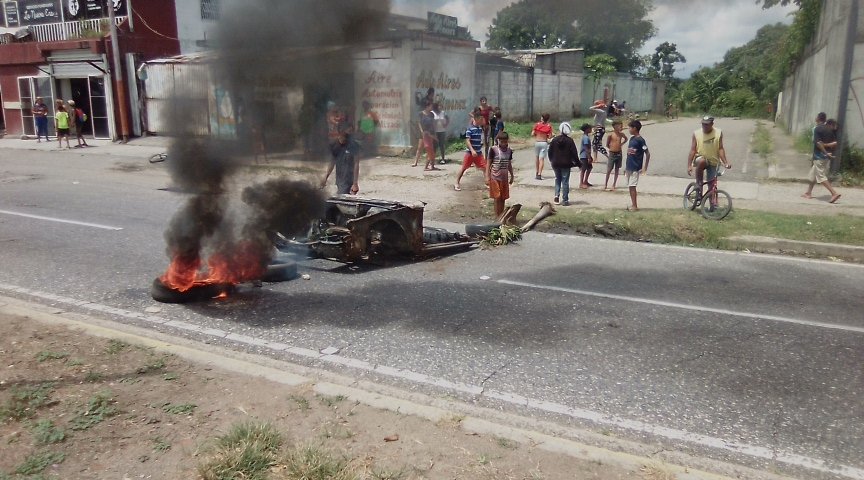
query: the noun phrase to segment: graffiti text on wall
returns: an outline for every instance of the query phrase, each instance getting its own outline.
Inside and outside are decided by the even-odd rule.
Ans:
[[[360,98],[361,102],[369,102],[373,111],[377,111],[380,122],[380,128],[383,130],[396,130],[401,129],[403,124],[402,111],[403,99],[402,91],[394,87],[391,76],[373,70],[362,82],[362,88]]]
[[[461,90],[462,85],[460,77],[450,77],[443,72],[439,73],[437,77],[433,71],[422,70],[418,76],[415,84],[415,88],[428,90],[432,89],[437,92],[433,100],[440,104],[442,110],[448,111],[459,110],[466,110],[468,107],[467,98],[456,98],[448,97],[447,91]],[[457,91],[457,95],[462,93]]]

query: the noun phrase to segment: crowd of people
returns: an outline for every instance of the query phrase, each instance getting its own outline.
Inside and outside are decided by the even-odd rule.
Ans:
[[[630,200],[628,211],[639,211],[637,187],[640,179],[647,171],[651,157],[647,142],[641,134],[642,124],[639,119],[623,120],[624,107],[615,100],[608,105],[602,100],[597,100],[590,108],[593,122],[580,125],[577,139],[569,122],[562,122],[555,132],[548,113],[543,113],[531,130],[535,169],[535,180],[542,180],[544,168],[548,160],[555,177],[553,203],[564,206],[570,205],[570,178],[573,167],[579,170],[579,190],[594,187],[589,180],[594,164],[606,162],[604,191],[615,192],[622,169]],[[483,173],[489,197],[493,200],[496,218],[502,214],[514,180],[513,155],[501,110],[490,105],[486,97],[481,97],[479,103],[469,114],[469,124],[464,132],[465,151],[453,187],[455,191],[462,191],[461,182],[466,171],[474,167]],[[357,124],[363,141],[353,140],[352,123],[332,104],[328,110],[327,122],[329,127],[332,161],[322,182],[322,188],[332,172],[336,172],[337,194],[358,194],[359,154],[363,143],[371,145],[379,123],[376,114],[365,104],[363,117]],[[716,185],[720,165],[729,170],[733,165],[726,157],[722,130],[714,126],[714,117],[706,116],[701,119],[701,126],[692,133],[690,150],[687,159],[687,174],[695,178],[700,198],[706,185],[711,190]],[[421,155],[425,155],[425,171],[440,170],[435,161],[446,164],[446,145],[450,119],[433,96],[435,91],[431,88],[425,97],[417,96],[418,105],[422,105],[416,123],[417,145],[413,166],[418,166]],[[827,171],[837,145],[837,122],[820,112],[813,133],[813,162],[809,177],[810,183],[802,197],[810,199],[816,183],[823,185],[831,193],[830,203],[835,203],[840,197],[827,178]],[[612,131],[607,134],[606,123],[611,122]]]

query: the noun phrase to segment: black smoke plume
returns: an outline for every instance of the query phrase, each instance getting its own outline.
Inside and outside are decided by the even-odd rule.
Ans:
[[[307,183],[280,177],[247,187],[240,196],[246,207],[230,208],[231,188],[245,162],[253,153],[250,138],[265,132],[286,140],[281,146],[288,149],[301,130],[298,121],[301,113],[324,116],[319,107],[323,98],[348,97],[354,92],[333,92],[333,84],[353,85],[352,48],[363,44],[378,35],[389,13],[389,0],[245,0],[224,3],[211,60],[211,85],[229,93],[233,106],[238,138],[227,140],[206,135],[208,102],[190,88],[178,90],[169,124],[174,138],[167,162],[175,186],[192,195],[181,209],[175,213],[165,234],[170,259],[198,259],[215,254],[228,258],[239,245],[253,245],[264,263],[273,250],[269,234],[276,231],[288,235],[300,232],[323,213],[324,199],[320,191]],[[284,100],[290,94],[302,97],[302,106]],[[315,92],[318,98],[310,99],[310,92]]]

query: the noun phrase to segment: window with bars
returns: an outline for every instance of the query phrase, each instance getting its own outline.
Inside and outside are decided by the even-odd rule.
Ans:
[[[218,20],[220,17],[220,0],[201,0],[201,18],[204,20]]]

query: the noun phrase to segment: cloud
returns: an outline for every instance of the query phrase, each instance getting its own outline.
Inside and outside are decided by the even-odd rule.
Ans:
[[[652,54],[658,45],[666,41],[676,44],[679,52],[685,56],[687,63],[677,67],[678,74],[687,76],[702,66],[710,66],[722,60],[724,54],[731,48],[743,45],[754,38],[758,29],[765,25],[779,22],[791,24],[790,14],[798,8],[793,6],[782,7],[776,6],[764,11],[756,0],[723,0],[719,2],[712,0],[653,0],[654,8],[649,17],[657,28],[657,34],[647,41],[640,54],[645,55]],[[392,0],[392,10],[396,13],[424,18],[428,10],[457,17],[460,26],[468,27],[474,38],[484,44],[487,39],[488,29],[499,10],[511,5],[516,0]]]
[[[658,45],[666,41],[676,44],[678,50],[687,60],[686,64],[677,66],[678,75],[687,76],[703,66],[710,66],[721,61],[725,53],[732,48],[742,46],[754,38],[757,32],[762,26],[779,22],[787,24],[791,23],[791,14],[797,7],[775,7],[765,10],[752,0],[729,0],[719,9],[715,2],[682,0],[654,0],[655,9],[648,15],[657,28],[657,35],[648,41],[640,52],[642,55],[652,54]]]

